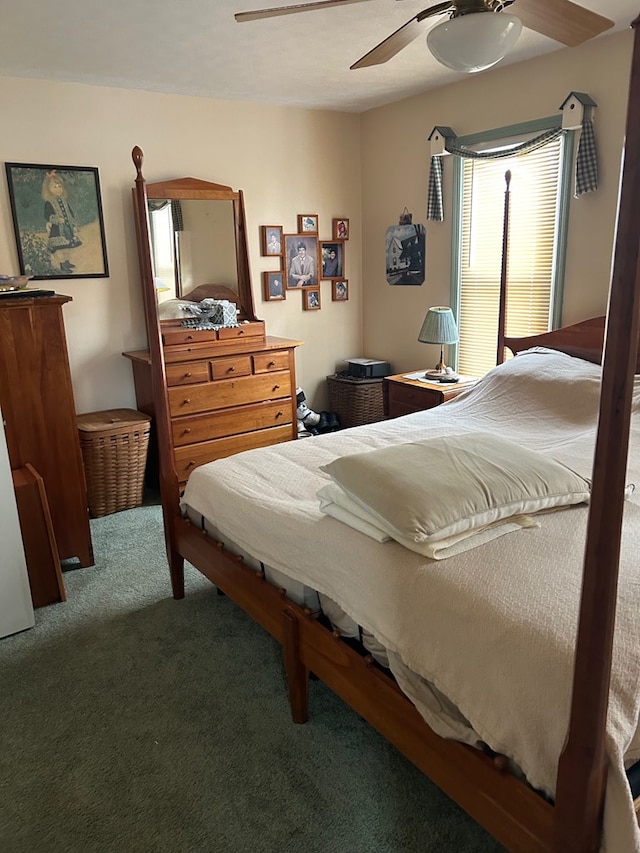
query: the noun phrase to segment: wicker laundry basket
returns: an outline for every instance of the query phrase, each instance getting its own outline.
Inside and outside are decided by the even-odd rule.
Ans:
[[[90,516],[96,518],[123,510],[140,506],[143,500],[144,476],[149,442],[151,417],[133,409],[115,409],[78,415],[77,422],[86,478],[89,510]]]
[[[384,419],[383,387],[383,378],[365,379],[347,378],[336,375],[327,376],[329,399],[329,409],[337,414],[342,428],[346,428],[376,422]]]

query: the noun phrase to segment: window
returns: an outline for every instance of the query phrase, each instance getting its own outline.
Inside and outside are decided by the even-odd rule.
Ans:
[[[453,241],[453,258],[452,304],[457,312],[460,338],[457,354],[457,370],[466,375],[482,375],[496,363],[500,279],[501,275],[506,170],[511,171],[506,333],[514,337],[544,332],[559,324],[560,316],[570,174],[566,166],[573,134],[565,133],[542,147],[529,153],[493,159],[470,159],[455,157],[454,215],[459,227]],[[503,138],[513,135],[513,129],[502,129]],[[500,141],[494,139],[490,149],[500,149]],[[466,138],[463,143],[468,146],[480,138]]]

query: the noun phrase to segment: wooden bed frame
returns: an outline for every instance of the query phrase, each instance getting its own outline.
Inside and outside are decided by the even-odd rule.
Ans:
[[[282,644],[293,719],[300,724],[308,719],[308,673],[313,672],[351,706],[509,850],[519,853],[595,853],[599,850],[607,769],[604,737],[610,678],[633,376],[639,368],[638,343],[640,296],[640,158],[633,153],[640,150],[640,18],[634,21],[635,39],[631,76],[624,165],[616,247],[605,333],[604,317],[532,338],[503,341],[516,351],[530,345],[547,345],[600,363],[604,338],[603,376],[576,653],[569,735],[559,766],[555,804],[549,803],[508,772],[504,756],[490,756],[456,741],[442,739],[431,730],[405,695],[370,659],[361,656],[304,610],[267,582],[261,572],[255,572],[180,515],[178,480],[174,469],[160,325],[158,321],[148,229],[145,181],[142,175],[142,151],[133,149],[137,175],[134,194],[142,279],[152,364],[152,383],[160,457],[160,480],[166,543],[174,598],[184,597],[183,560],[188,560]]]

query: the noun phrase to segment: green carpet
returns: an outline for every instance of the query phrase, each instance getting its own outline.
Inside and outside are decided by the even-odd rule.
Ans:
[[[209,582],[188,565],[184,601],[171,599],[159,507],[146,506],[91,521],[96,567],[64,571],[68,602],[36,610],[36,628],[0,641],[0,846],[2,853],[62,853],[112,851],[127,853],[426,853],[495,853],[502,848],[319,681],[311,682],[310,722],[302,726],[291,723],[279,646],[227,598],[217,596]]]

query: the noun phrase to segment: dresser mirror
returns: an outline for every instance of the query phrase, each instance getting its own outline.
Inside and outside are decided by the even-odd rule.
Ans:
[[[249,269],[243,194],[227,186],[192,178],[186,178],[147,184],[142,177],[142,151],[137,146],[131,153],[138,172],[134,197],[143,286],[153,298],[155,316],[150,318],[145,297],[147,322],[178,315],[171,311],[171,300],[200,301],[205,298],[228,299],[236,304],[239,320],[256,321]]]
[[[148,198],[149,223],[158,303],[177,298],[187,298],[199,286],[206,283],[217,283],[227,288],[237,296],[239,290],[236,251],[236,236],[233,201],[227,200]]]

